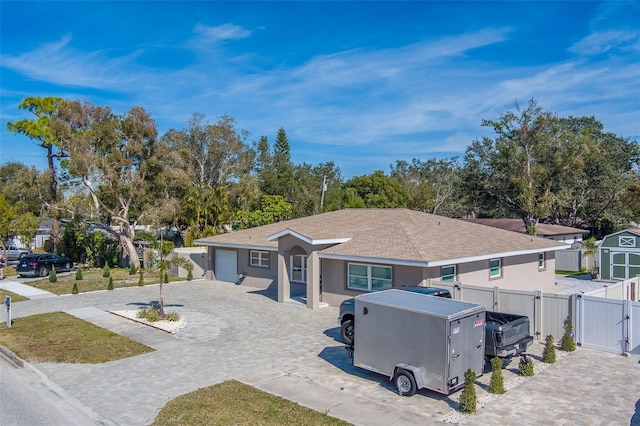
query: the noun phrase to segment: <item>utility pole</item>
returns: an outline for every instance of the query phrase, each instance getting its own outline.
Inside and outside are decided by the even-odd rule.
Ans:
[[[326,176],[323,176],[323,182],[321,192],[320,211],[322,214],[323,210],[324,195],[327,189],[326,180]]]

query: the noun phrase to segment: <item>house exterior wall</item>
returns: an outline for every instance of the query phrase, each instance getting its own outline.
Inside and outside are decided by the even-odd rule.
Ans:
[[[489,273],[489,260],[456,264],[457,280],[468,285],[492,288],[496,286],[505,289],[533,291],[547,289],[555,285],[555,261],[554,252],[546,252],[545,269],[538,269],[538,253],[502,258],[502,277],[490,280]],[[344,300],[363,293],[360,291],[347,289],[347,267],[348,261],[329,259],[322,259],[321,263],[322,279],[322,301],[332,306],[338,306]],[[436,282],[441,278],[441,266],[428,268],[392,265],[393,288],[400,288],[404,286],[437,286]]]
[[[247,249],[238,249],[238,269],[244,277],[239,284],[266,290],[266,289],[273,290],[277,287],[277,278],[278,274],[277,269],[277,252],[273,251],[269,251],[269,267],[262,267],[252,266],[250,263],[250,254],[251,250]]]

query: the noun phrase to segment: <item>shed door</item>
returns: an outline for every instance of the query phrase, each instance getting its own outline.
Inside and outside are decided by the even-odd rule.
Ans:
[[[611,279],[625,279],[632,278],[639,274],[640,274],[640,255],[635,253],[616,252],[618,253],[612,253],[612,270]]]
[[[215,274],[216,280],[222,281],[226,281],[235,283],[237,280],[237,252],[234,250],[225,250],[215,249]]]

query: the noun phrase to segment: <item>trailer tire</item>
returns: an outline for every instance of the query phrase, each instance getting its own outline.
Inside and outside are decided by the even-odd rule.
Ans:
[[[343,342],[347,345],[352,345],[354,340],[353,338],[354,336],[354,331],[353,320],[345,320],[341,325],[341,337]]]
[[[399,395],[406,396],[413,396],[417,391],[417,387],[415,379],[412,373],[406,370],[402,369],[398,369],[394,377],[394,383]]]

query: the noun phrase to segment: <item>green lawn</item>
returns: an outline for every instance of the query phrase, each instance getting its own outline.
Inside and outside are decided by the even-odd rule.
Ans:
[[[108,285],[109,279],[102,276],[103,272],[102,268],[82,269],[83,280],[77,280],[75,271],[67,273],[57,273],[57,282],[51,284],[48,277],[30,281],[26,284],[58,295],[65,294],[71,294],[74,283],[77,283],[79,293],[100,290],[106,290]],[[139,274],[129,275],[129,269],[117,268],[110,269],[110,275],[113,279],[113,283],[114,289],[124,287],[128,287],[137,286],[139,281]],[[159,284],[159,275],[157,271],[145,271],[143,275],[144,279],[144,285],[155,284]],[[169,282],[181,281],[184,279],[168,274]]]
[[[5,323],[0,324],[0,345],[5,346],[19,357],[30,362],[90,363],[102,363],[142,354],[153,351],[150,347],[62,312],[55,312],[14,319],[11,328],[7,328]]]
[[[157,426],[197,425],[224,426],[228,425],[245,426],[261,425],[266,426],[331,425],[349,425],[349,423],[299,405],[286,399],[269,394],[234,380],[231,380],[186,394],[169,401],[161,411],[152,425]]]
[[[12,303],[17,302],[24,301],[29,299],[20,295],[9,292],[10,291],[0,289],[0,304],[5,302],[4,301],[4,297],[6,296],[10,296],[11,300]]]

